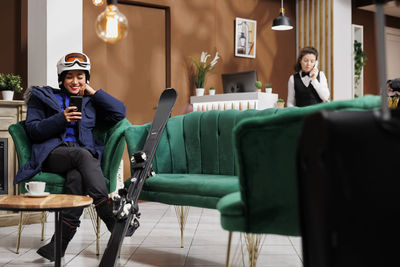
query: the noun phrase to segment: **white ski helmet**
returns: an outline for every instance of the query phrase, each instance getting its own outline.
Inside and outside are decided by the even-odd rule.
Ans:
[[[61,85],[65,76],[66,72],[70,71],[71,70],[84,70],[86,73],[86,82],[88,83],[90,79],[90,60],[86,54],[77,52],[73,52],[75,53],[70,53],[62,57],[57,63],[58,82]]]

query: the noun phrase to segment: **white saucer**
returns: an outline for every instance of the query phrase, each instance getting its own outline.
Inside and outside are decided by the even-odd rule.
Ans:
[[[49,195],[51,193],[47,192],[43,192],[43,193],[34,194],[30,193],[26,193],[25,196],[32,197],[44,197]]]

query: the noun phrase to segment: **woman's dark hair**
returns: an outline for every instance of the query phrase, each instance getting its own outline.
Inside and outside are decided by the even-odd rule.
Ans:
[[[307,54],[311,54],[315,55],[317,61],[318,59],[318,51],[313,47],[309,46],[307,47],[303,47],[305,48],[301,49],[300,54],[294,67],[295,72],[299,72],[301,69],[301,63],[300,63],[303,57]]]

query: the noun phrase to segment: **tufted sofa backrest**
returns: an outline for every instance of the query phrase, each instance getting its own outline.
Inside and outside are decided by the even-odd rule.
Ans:
[[[194,112],[183,115],[173,117],[169,119],[155,155],[153,162],[153,169],[158,173],[188,173],[236,175],[236,163],[233,142],[233,130],[240,121],[246,118],[271,115],[278,113],[285,112],[285,109],[280,109],[272,108],[264,110],[248,110],[244,111],[232,110],[220,111]],[[136,151],[142,149],[150,127],[150,123],[143,125],[130,127],[125,133],[127,141],[129,155]]]

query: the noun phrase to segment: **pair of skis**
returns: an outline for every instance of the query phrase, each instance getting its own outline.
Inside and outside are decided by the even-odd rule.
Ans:
[[[115,266],[123,240],[125,236],[131,236],[139,226],[139,220],[140,216],[138,203],[138,199],[144,183],[147,177],[152,174],[151,164],[163,132],[177,98],[177,94],[175,90],[171,88],[167,88],[161,95],[159,101],[157,109],[145,143],[142,151],[135,152],[132,156],[131,161],[131,165],[133,172],[130,185],[128,189],[119,189],[119,196],[114,200],[114,213],[116,217],[116,222],[112,232],[105,251],[100,263],[99,267],[110,267]]]

